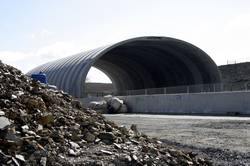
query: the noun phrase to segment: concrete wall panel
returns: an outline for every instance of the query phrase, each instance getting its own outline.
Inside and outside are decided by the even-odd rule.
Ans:
[[[163,114],[195,114],[218,115],[230,115],[235,113],[239,113],[241,115],[250,115],[250,92],[221,92],[217,93],[184,94],[160,95],[153,95],[123,96],[119,97],[124,100],[127,105],[132,113],[149,113],[156,114],[154,113]]]

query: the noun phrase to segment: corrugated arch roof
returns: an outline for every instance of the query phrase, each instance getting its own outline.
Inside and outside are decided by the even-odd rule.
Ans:
[[[84,97],[85,80],[88,72],[92,65],[106,73],[111,79],[117,91],[150,88],[155,88],[171,86],[186,85],[195,84],[214,83],[220,82],[220,75],[216,65],[213,61],[204,51],[193,45],[184,41],[172,38],[164,37],[140,37],[127,40],[111,45],[95,49],[64,58],[41,65],[28,72],[28,74],[37,73],[41,71],[47,74],[49,84],[55,85],[60,89],[61,89],[76,97]]]

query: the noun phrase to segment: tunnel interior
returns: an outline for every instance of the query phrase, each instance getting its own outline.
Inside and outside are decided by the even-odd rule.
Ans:
[[[129,90],[133,90],[155,88],[179,86],[184,85],[207,84],[216,83],[220,82],[220,76],[216,65],[208,55],[200,49],[188,43],[177,40],[166,39],[166,40],[149,39],[147,40],[137,40],[118,45],[114,47],[98,58],[92,66],[96,67],[107,75],[111,80],[114,86],[115,92],[119,92]]]

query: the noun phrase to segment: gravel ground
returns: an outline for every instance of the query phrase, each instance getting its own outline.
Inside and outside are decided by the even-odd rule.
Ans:
[[[112,120],[121,125],[129,126],[132,124],[137,124],[139,130],[153,137],[159,137],[162,141],[172,145],[180,149],[183,149],[187,151],[193,151],[198,152],[209,158],[214,161],[215,165],[250,165],[250,117],[221,117],[199,116],[184,116],[162,115],[147,115],[131,114],[127,115],[121,114],[117,114],[115,115],[105,115],[108,119]]]

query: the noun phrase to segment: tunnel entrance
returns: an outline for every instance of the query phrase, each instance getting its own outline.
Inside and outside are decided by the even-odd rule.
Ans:
[[[85,91],[88,97],[89,96],[101,96],[110,95],[114,94],[114,88],[111,80],[105,73],[98,69],[94,67],[91,67],[87,75],[85,82]]]
[[[207,54],[198,48],[188,43],[177,40],[144,40],[142,41],[135,41],[123,44],[110,50],[97,59],[93,66],[105,72],[109,76],[112,81],[115,93],[117,94],[129,90],[135,90],[168,87],[173,87],[187,85],[210,84],[220,82],[220,78],[218,72],[217,67]]]

